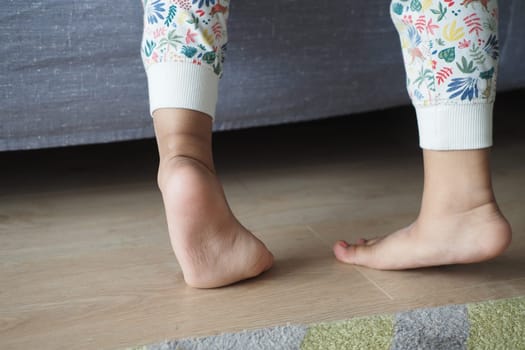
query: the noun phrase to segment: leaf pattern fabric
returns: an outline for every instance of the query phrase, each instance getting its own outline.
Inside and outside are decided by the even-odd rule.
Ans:
[[[407,89],[414,105],[457,104],[480,102],[492,103],[495,99],[497,68],[499,54],[498,31],[498,0],[392,0],[390,10],[392,20],[399,34],[407,78]]]
[[[459,104],[475,102],[494,102],[499,54],[498,29],[498,0],[392,0],[390,4],[390,15],[399,35],[406,72],[406,83],[408,92],[415,106],[423,106],[441,104]],[[227,24],[229,0],[143,0],[144,12],[144,28],[141,49],[141,54],[146,71],[154,64],[164,62],[184,62],[199,65],[211,70],[217,77],[222,77],[228,38]]]
[[[144,12],[144,27],[141,48],[142,59],[146,72],[151,65],[162,62],[183,62],[200,65],[211,70],[220,78],[223,73],[223,67],[227,45],[227,25],[229,0],[143,0]]]

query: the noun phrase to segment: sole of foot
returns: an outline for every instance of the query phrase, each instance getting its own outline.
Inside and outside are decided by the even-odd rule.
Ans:
[[[179,156],[165,162],[159,170],[159,185],[163,198],[171,243],[187,284],[196,288],[217,288],[257,276],[271,268],[274,258],[265,245],[236,219],[227,202],[222,186],[214,172],[196,159]]]

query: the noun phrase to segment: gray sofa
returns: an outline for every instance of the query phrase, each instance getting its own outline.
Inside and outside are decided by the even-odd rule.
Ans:
[[[0,6],[0,150],[15,150],[106,142],[152,137],[153,133],[148,107],[146,79],[139,53],[142,27],[142,7],[140,1],[118,2],[106,0],[63,0],[27,1],[3,0]],[[315,119],[395,106],[410,103],[405,87],[405,76],[397,34],[389,16],[389,0],[350,1],[292,0],[255,1],[233,0],[230,7],[229,30],[229,46],[220,87],[215,131]],[[498,91],[525,87],[525,0],[500,0],[500,39],[501,55]]]

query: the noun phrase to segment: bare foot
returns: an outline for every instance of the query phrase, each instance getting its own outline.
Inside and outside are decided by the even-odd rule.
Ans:
[[[204,163],[189,157],[177,156],[164,163],[159,172],[159,186],[163,196],[171,242],[187,284],[197,288],[210,288],[219,287],[256,276],[269,269],[273,263],[273,256],[267,249],[263,243],[239,223],[232,213],[228,205],[221,185],[215,174]]]
[[[453,264],[475,263],[491,259],[501,254],[510,244],[512,237],[511,227],[498,208],[492,188],[489,157],[491,149],[483,149],[452,151],[435,151],[424,149],[423,153],[425,176],[421,210],[417,220],[410,225],[387,236],[370,240],[360,239],[354,244],[350,245],[344,241],[338,241],[333,248],[336,258],[342,262],[366,266],[377,269],[394,270]]]
[[[333,248],[336,258],[342,262],[387,270],[397,270],[441,265],[473,263],[488,260],[501,254],[511,242],[511,227],[499,210],[497,204],[493,201],[465,211],[434,214],[422,213],[414,223],[387,236],[370,240],[362,239],[351,245],[343,241],[338,241]]]

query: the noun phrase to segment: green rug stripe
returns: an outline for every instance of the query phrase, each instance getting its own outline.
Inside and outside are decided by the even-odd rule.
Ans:
[[[382,315],[376,316],[358,318],[342,321],[315,324],[310,326],[301,345],[301,350],[327,349],[328,350],[332,349],[381,350],[388,349],[392,341],[394,333],[394,319],[393,315]]]
[[[467,349],[521,349],[525,349],[525,297],[517,297],[517,298],[489,301],[471,304],[467,304],[470,324],[470,332],[467,345]]]

